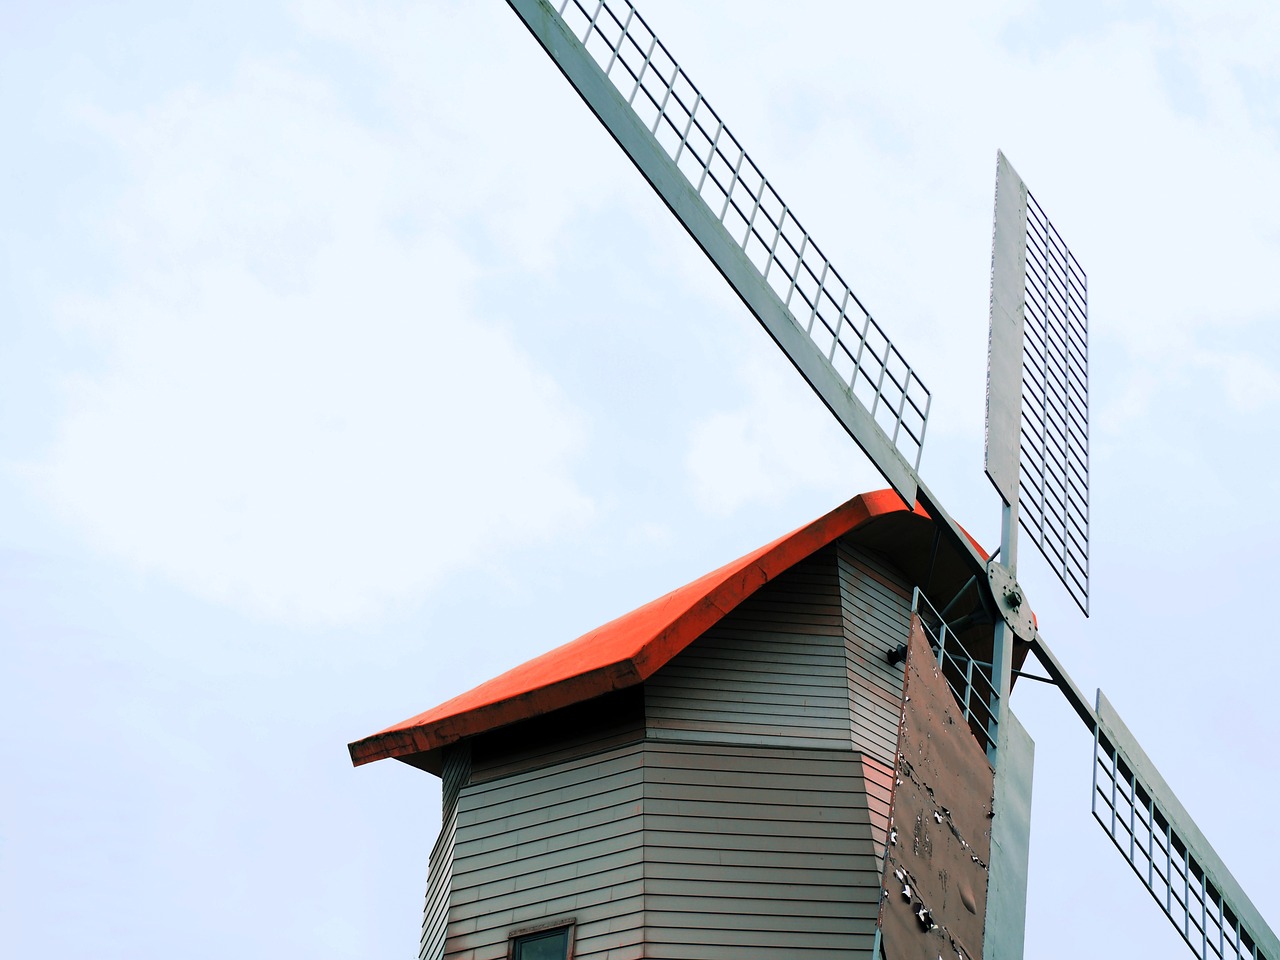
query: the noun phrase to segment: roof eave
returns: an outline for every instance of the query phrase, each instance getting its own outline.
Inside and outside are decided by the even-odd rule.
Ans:
[[[727,573],[656,633],[642,642],[630,655],[594,669],[435,719],[414,718],[348,745],[354,766],[388,758],[402,759],[432,752],[461,740],[643,682],[765,584],[809,556],[877,516],[908,511],[896,492],[885,490],[860,495],[814,521],[698,580],[712,578],[722,570]],[[575,644],[607,629],[607,625],[580,638]],[[926,515],[918,504],[911,512]]]

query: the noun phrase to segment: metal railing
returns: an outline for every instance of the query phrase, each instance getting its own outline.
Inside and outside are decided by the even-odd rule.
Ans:
[[[805,330],[831,366],[907,461],[918,470],[930,403],[929,391],[729,130],[628,0],[562,0],[557,12],[604,73],[785,306],[797,326]]]
[[[970,729],[989,757],[994,756],[997,740],[999,694],[992,681],[992,663],[974,659],[920,589],[915,587],[912,598],[912,612],[918,615],[939,667],[963,713],[964,718]]]

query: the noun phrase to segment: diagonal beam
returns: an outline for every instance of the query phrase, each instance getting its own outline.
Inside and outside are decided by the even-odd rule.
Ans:
[[[916,502],[918,479],[916,472],[929,407],[927,390],[780,199],[626,0],[582,5],[570,0],[564,6],[580,15],[587,27],[581,38],[546,0],[507,0],[512,7],[600,121],[840,423],[908,506]],[[747,225],[742,242],[735,238],[723,222],[732,213]],[[635,106],[648,104],[657,117],[650,123],[642,119]],[[629,47],[629,32],[644,28],[644,41]],[[710,192],[718,202],[714,210],[703,197]],[[597,42],[599,61],[585,43]],[[663,133],[673,149],[664,146],[657,134]],[[895,441],[913,455],[910,463]],[[657,52],[669,66],[657,67]],[[871,409],[854,392],[869,398]],[[630,90],[629,101],[617,83]]]

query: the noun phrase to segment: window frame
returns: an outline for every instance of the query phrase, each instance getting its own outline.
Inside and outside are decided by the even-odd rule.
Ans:
[[[573,960],[575,952],[576,917],[560,918],[518,928],[509,931],[507,956],[508,960],[515,960],[517,946],[520,941],[539,935],[546,934],[563,928],[566,932],[566,947],[565,960]]]

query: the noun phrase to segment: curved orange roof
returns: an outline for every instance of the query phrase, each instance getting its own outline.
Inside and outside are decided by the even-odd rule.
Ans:
[[[403,758],[436,750],[453,742],[643,682],[758,589],[800,561],[876,516],[908,511],[902,500],[891,489],[860,495],[822,517],[706,575],[425,712],[349,745],[354,765],[390,757]],[[918,504],[913,512],[928,517]]]

